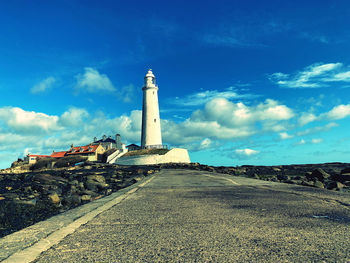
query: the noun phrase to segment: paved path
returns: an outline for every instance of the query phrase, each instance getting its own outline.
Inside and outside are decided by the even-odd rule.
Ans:
[[[268,182],[219,174],[185,170],[161,170],[150,182],[129,195],[125,199],[78,228],[73,234],[67,236],[59,243],[41,254],[34,262],[209,262],[350,262],[350,195],[331,191]]]

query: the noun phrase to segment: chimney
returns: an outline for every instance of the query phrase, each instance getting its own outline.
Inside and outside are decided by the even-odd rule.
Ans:
[[[102,138],[104,142],[105,141],[107,137],[106,138],[106,134],[105,136],[104,134]]]
[[[97,137],[94,137],[93,142],[96,142],[97,141]]]
[[[122,149],[121,137],[120,134],[116,134],[116,148],[120,150]]]

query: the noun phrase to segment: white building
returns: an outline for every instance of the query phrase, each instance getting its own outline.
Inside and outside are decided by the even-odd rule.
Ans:
[[[162,142],[160,120],[159,112],[158,95],[158,87],[155,81],[155,77],[151,69],[149,69],[144,79],[143,94],[142,122],[141,143],[141,148],[162,148]]]
[[[102,139],[98,140],[96,139],[98,138],[94,137],[93,145],[97,145],[100,144],[107,150],[114,148],[118,149],[119,150],[123,149],[123,146],[125,149],[125,144],[122,143],[120,134],[116,134],[114,140],[111,135],[108,137],[105,135],[102,136]]]

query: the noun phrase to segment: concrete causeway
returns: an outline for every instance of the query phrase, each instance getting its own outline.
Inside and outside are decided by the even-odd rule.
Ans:
[[[54,217],[0,239],[0,261],[5,262],[174,262],[350,262],[350,194],[294,185],[269,182],[208,172],[180,169],[163,169],[158,173],[132,186],[108,196]]]

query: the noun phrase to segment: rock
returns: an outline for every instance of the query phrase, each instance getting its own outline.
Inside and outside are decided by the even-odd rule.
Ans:
[[[343,188],[344,188],[345,185],[339,182],[333,181],[331,182],[327,185],[327,189],[334,190],[339,190]]]
[[[49,201],[54,204],[57,205],[60,203],[60,199],[57,193],[53,193],[53,194],[48,195]]]
[[[314,187],[314,183],[313,182],[303,181],[302,180],[301,185],[305,186]]]
[[[90,190],[93,191],[95,191],[103,189],[107,187],[108,185],[107,183],[106,185],[105,178],[101,175],[90,175],[87,177],[87,181],[85,183],[85,187]]]
[[[321,168],[316,168],[318,169],[313,170],[311,174],[308,174],[306,175],[307,179],[315,180],[316,179],[320,181],[324,181],[326,179],[330,177],[331,176],[327,173]]]
[[[70,181],[69,184],[77,186],[79,183],[79,181],[75,179],[75,180]]]
[[[278,176],[277,174],[277,179],[280,181],[286,181],[290,179],[289,176],[281,174],[279,174]],[[278,169],[277,167],[276,169]]]
[[[81,200],[82,202],[86,202],[91,200],[91,196],[89,195],[85,195],[87,194],[81,196]]]
[[[85,188],[84,183],[83,182],[79,182],[78,187],[80,190],[84,190]]]
[[[101,183],[105,183],[105,178],[101,175],[97,175],[93,174],[95,175],[89,175],[87,178],[88,181],[93,181]]]
[[[314,186],[317,188],[324,188],[324,184],[321,182],[316,180],[314,183]]]
[[[340,179],[342,182],[349,181],[350,181],[350,173],[341,173],[340,178]]]
[[[250,175],[247,177],[254,179],[260,179],[259,175],[255,173]]]
[[[350,168],[346,168],[340,171],[342,172],[339,173],[344,174],[350,174]]]
[[[81,197],[79,195],[75,194],[68,196],[64,199],[64,204],[66,204],[70,206],[76,206],[80,204],[81,202]]]

